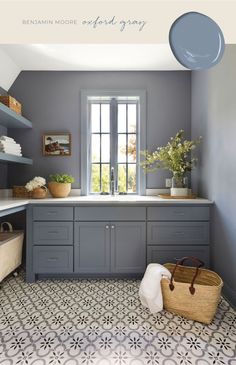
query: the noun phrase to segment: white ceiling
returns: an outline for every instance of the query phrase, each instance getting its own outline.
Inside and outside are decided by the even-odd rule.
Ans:
[[[29,45],[0,45],[0,87],[8,91],[11,86],[21,71],[26,70],[34,70],[39,71],[43,70],[58,71],[144,71],[187,70],[179,64],[173,55],[168,44],[53,44],[31,44]]]
[[[177,61],[173,55],[168,44],[53,44],[32,44],[30,45],[2,45],[0,46],[21,70],[68,70],[85,71],[83,70],[96,71],[101,70],[105,71],[114,70],[112,71],[129,70],[185,70]]]

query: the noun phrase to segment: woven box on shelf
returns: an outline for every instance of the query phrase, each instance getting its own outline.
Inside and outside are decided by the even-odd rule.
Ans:
[[[223,282],[218,274],[210,270],[201,268],[204,264],[199,259],[186,257],[178,261],[176,265],[171,263],[163,264],[170,271],[172,275],[171,279],[163,278],[161,281],[164,307],[166,310],[182,316],[188,319],[198,321],[206,324],[210,324],[215,315],[220,298]],[[197,268],[195,267],[181,266],[185,260],[191,260],[198,263]]]
[[[32,195],[32,193],[27,191],[25,187],[26,186],[13,186],[12,191],[12,196],[16,198],[30,198]]]
[[[11,96],[7,95],[0,95],[0,102],[2,103],[18,114],[22,114],[22,108],[21,103],[16,100],[16,99]]]

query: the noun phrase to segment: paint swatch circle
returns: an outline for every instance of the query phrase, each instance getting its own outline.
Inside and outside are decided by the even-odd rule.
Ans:
[[[202,70],[211,68],[221,61],[224,52],[225,46],[223,33],[217,23],[209,17],[203,14],[196,12],[189,12],[179,17],[173,24],[169,33],[169,41],[172,52],[178,61],[184,66],[192,70]]]

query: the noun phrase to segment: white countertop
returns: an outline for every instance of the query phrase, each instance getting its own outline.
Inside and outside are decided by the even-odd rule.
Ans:
[[[185,205],[192,204],[196,205],[200,204],[204,204],[209,205],[214,203],[207,199],[200,198],[192,199],[163,199],[157,196],[118,196],[100,196],[70,196],[66,198],[56,198],[34,199],[6,198],[0,198],[0,211],[27,205],[30,204],[84,204],[89,205],[95,204],[96,205],[101,204],[109,205],[130,204],[139,205],[137,204],[146,205],[144,204],[151,205],[180,205],[184,204]]]

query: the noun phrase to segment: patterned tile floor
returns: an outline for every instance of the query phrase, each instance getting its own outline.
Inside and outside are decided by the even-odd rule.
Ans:
[[[164,312],[151,316],[148,311],[140,305],[138,295],[139,281],[133,280],[65,280],[61,281],[53,280],[27,284],[24,280],[24,275],[22,271],[17,278],[10,277],[6,280],[0,293],[0,364],[9,365],[17,364],[22,365],[111,365],[137,365],[141,364],[156,365],[196,365],[214,364],[219,365],[236,365],[236,314],[226,301],[222,299],[216,316],[212,324],[207,326]]]

